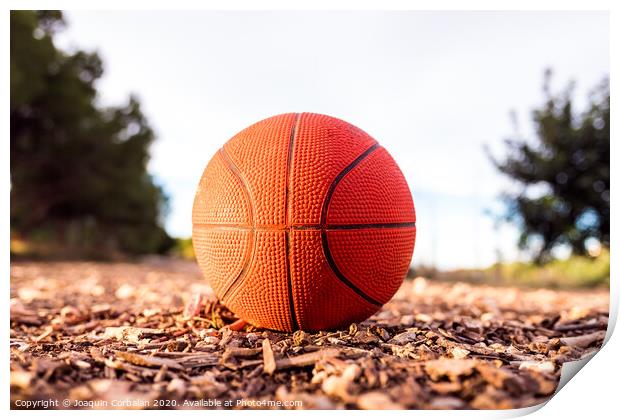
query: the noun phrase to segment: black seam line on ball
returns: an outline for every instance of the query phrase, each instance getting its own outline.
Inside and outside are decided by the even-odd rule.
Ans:
[[[314,231],[325,230],[331,231],[338,230],[354,230],[377,229],[411,228],[416,227],[416,222],[395,222],[391,223],[380,223],[346,224],[330,224],[323,226],[318,224],[312,225],[295,225],[288,227],[269,226],[255,227],[239,224],[222,224],[194,223],[193,226],[197,228],[204,228],[208,230],[221,230],[244,231],[276,231],[287,232],[293,230],[297,231],[310,230]]]
[[[238,276],[231,282],[222,295],[222,300],[226,305],[226,301],[230,297],[235,294],[240,287],[248,272],[249,268],[255,257],[255,252],[257,244],[257,236],[255,233],[254,206],[254,202],[247,182],[239,170],[226,151],[224,147],[221,147],[220,152],[226,165],[240,181],[246,193],[249,203],[249,212],[250,222],[253,228],[251,229],[252,237],[250,243],[250,249],[245,259],[243,267]]]
[[[285,235],[287,280],[287,289],[292,329],[295,331],[300,329],[296,314],[294,300],[291,271],[290,246],[290,236],[289,227],[291,223],[290,206],[289,204],[292,178],[295,138],[301,114],[297,113],[293,122],[289,139],[286,173],[285,206],[285,221],[286,231]]]
[[[340,271],[335,262],[332,256],[330,251],[326,232],[322,231],[321,235],[323,251],[327,261],[331,269],[340,281],[347,286],[359,296],[365,300],[369,303],[376,306],[382,306],[384,304],[374,299],[365,293],[353,283]]]
[[[345,230],[368,229],[383,229],[404,228],[408,228],[417,226],[415,222],[398,222],[394,223],[388,223],[366,224],[359,224],[327,225],[323,228],[326,230]]]
[[[376,306],[382,306],[383,304],[368,295],[347,278],[339,269],[330,251],[327,235],[327,231],[321,228],[321,239],[323,252],[331,269],[339,280],[358,295],[369,303]],[[341,171],[336,177],[332,183],[324,199],[321,215],[321,226],[326,226],[327,216],[329,205],[334,192],[337,186],[346,175],[361,162],[374,151],[379,148],[379,144],[375,143],[359,156],[350,164]]]
[[[326,195],[323,202],[320,221],[321,226],[325,226],[327,221],[327,214],[330,202],[334,192],[337,186],[344,177],[362,161],[369,155],[374,151],[380,147],[378,143],[375,143],[364,152],[360,155],[350,164],[341,171],[336,177],[330,186]]]

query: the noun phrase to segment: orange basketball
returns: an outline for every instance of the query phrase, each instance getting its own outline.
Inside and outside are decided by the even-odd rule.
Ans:
[[[278,115],[256,123],[234,136],[214,155],[203,173],[193,205],[193,241],[196,257],[203,273],[222,302],[241,318],[256,326],[283,331],[333,329],[366,319],[390,299],[401,285],[410,263],[416,236],[414,205],[406,180],[389,153],[365,132],[346,122],[326,115],[303,113]]]

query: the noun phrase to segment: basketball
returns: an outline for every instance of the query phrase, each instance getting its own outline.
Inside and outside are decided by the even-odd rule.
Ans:
[[[193,206],[193,245],[200,269],[220,300],[239,317],[255,326],[282,331],[313,331],[334,329],[364,320],[379,310],[397,291],[407,273],[414,247],[416,233],[414,204],[405,178],[390,154],[364,131],[340,119],[313,113],[277,115],[253,124],[230,139],[210,160],[200,180]]]

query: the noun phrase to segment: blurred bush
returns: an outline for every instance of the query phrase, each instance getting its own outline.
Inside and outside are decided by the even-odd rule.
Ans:
[[[410,267],[407,274],[408,279],[409,278],[423,277],[428,278],[437,278],[440,272],[437,268],[432,265],[422,264],[417,264]]]
[[[191,237],[187,238],[175,238],[175,243],[173,247],[170,252],[173,255],[185,259],[191,260],[195,260],[194,250]]]
[[[610,277],[610,252],[608,248],[602,248],[596,257],[573,255],[565,259],[557,259],[541,264],[526,262],[498,263],[484,269],[463,269],[443,271],[426,267],[411,269],[408,277],[413,278],[420,275],[433,280],[452,282],[462,282],[500,286],[517,286],[539,288],[570,288],[609,287]]]
[[[12,242],[23,244],[18,249],[23,253],[33,250],[72,257],[104,257],[108,255],[158,253],[167,251],[175,243],[162,227],[167,208],[167,197],[147,172],[148,150],[155,136],[140,108],[139,100],[132,97],[125,106],[102,108],[97,103],[96,81],[103,75],[103,63],[97,54],[78,51],[70,54],[56,48],[53,41],[55,34],[66,26],[60,11],[10,11],[10,74],[11,78],[10,101],[10,175],[11,185],[10,210]]]
[[[542,265],[538,265],[530,263],[517,262],[497,265],[486,270],[486,274],[495,276],[499,268],[499,282],[528,286],[557,288],[588,287],[603,285],[609,285],[610,277],[610,254],[608,249],[603,249],[598,257],[592,258],[586,256],[574,255],[566,259],[557,259]]]

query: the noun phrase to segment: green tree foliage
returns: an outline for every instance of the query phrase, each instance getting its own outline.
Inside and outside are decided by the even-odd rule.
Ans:
[[[11,229],[27,237],[42,232],[53,232],[55,240],[101,251],[112,250],[132,254],[162,252],[174,244],[162,227],[167,201],[162,189],[154,183],[146,168],[149,158],[148,149],[155,136],[141,111],[139,102],[132,97],[125,106],[106,108],[98,107],[95,82],[103,73],[102,61],[97,54],[80,51],[70,54],[57,49],[53,42],[54,35],[65,26],[61,12],[12,11],[10,24],[11,104],[10,152],[11,170]]]
[[[568,245],[574,254],[583,255],[587,253],[586,241],[594,239],[609,247],[610,227],[610,96],[608,79],[604,81],[592,91],[585,111],[578,114],[573,110],[572,85],[559,95],[553,95],[549,90],[550,72],[546,73],[544,88],[546,103],[532,113],[537,136],[535,141],[512,139],[506,141],[508,153],[503,161],[493,161],[499,170],[519,183],[522,188],[518,193],[505,195],[509,206],[508,219],[517,222],[522,230],[519,245],[523,248],[530,246],[534,238],[541,244],[536,251],[536,261],[542,262],[550,259],[552,250],[559,245]]]

